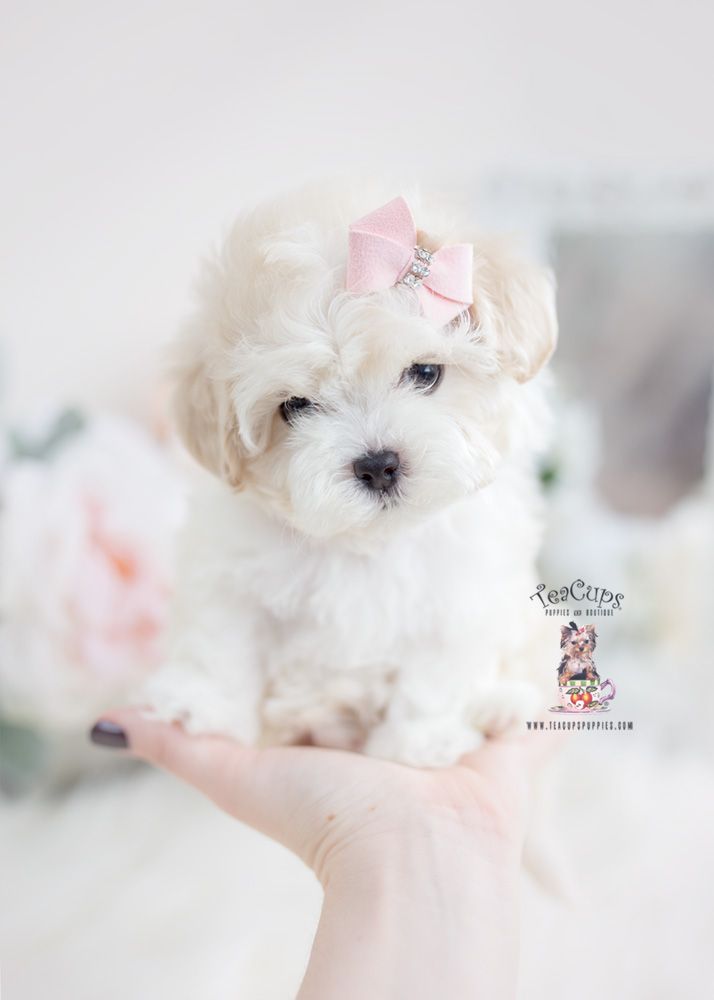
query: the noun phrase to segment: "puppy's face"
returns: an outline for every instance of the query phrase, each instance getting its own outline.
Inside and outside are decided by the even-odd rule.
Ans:
[[[594,626],[590,625],[580,629],[573,629],[564,625],[561,630],[561,647],[564,651],[565,655],[572,659],[587,660],[591,658],[596,645],[596,632]]]
[[[551,352],[555,335],[551,284],[543,274],[497,254],[476,256],[476,307],[445,329],[437,329],[421,316],[413,290],[400,286],[365,297],[343,292],[346,222],[331,226],[315,222],[280,232],[274,214],[264,223],[258,215],[239,225],[204,286],[204,308],[183,342],[178,399],[179,422],[189,448],[200,461],[237,488],[249,488],[295,529],[314,537],[354,534],[382,534],[468,495],[491,481],[511,439],[520,386]]]
[[[408,295],[391,306],[353,302],[340,295],[332,304],[323,323],[314,325],[301,346],[297,338],[263,356],[249,353],[241,366],[250,384],[261,386],[265,443],[246,464],[242,478],[299,530],[311,535],[328,536],[344,532],[392,530],[399,521],[408,521],[471,493],[492,478],[502,446],[498,415],[502,405],[498,386],[489,379],[487,363],[469,343],[468,335],[433,330],[411,311]],[[252,404],[242,401],[240,378],[234,387],[236,406],[248,416]]]

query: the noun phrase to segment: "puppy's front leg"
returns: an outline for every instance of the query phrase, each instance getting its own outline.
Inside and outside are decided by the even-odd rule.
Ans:
[[[410,658],[397,677],[383,720],[371,731],[364,750],[370,755],[416,766],[450,766],[464,754],[477,748],[484,738],[469,717],[473,669],[469,670],[455,651],[451,660],[443,650],[429,654],[422,650]]]
[[[249,744],[256,743],[260,732],[260,707],[263,691],[263,677],[258,657],[254,619],[245,607],[228,600],[222,601],[217,593],[208,601],[203,601],[200,609],[182,612],[177,609],[167,662],[145,685],[143,699],[154,716],[163,720],[180,722],[191,733],[219,733]]]
[[[464,754],[477,749],[484,738],[479,731],[465,723],[461,714],[442,717],[427,716],[415,717],[411,709],[397,703],[388,710],[386,718],[371,733],[365,746],[365,754],[418,767],[447,767],[453,764]]]

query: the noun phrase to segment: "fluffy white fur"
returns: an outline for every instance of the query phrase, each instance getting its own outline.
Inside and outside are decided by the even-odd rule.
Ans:
[[[548,656],[538,655],[540,619],[529,604],[541,524],[533,456],[547,418],[540,391],[530,380],[547,360],[557,339],[551,275],[515,257],[506,247],[463,229],[431,200],[408,195],[423,246],[473,241],[475,307],[444,330],[421,317],[413,291],[402,286],[362,297],[344,292],[348,225],[398,192],[321,187],[287,196],[238,219],[219,255],[203,270],[199,310],[179,343],[177,414],[182,437],[195,458],[215,476],[196,499],[185,541],[171,660],[149,685],[149,703],[162,718],[181,720],[191,731],[217,731],[251,742],[305,741],[363,749],[367,752],[415,764],[444,765],[478,744],[482,733],[499,730],[535,707],[537,682],[553,685]],[[398,451],[403,466],[399,496],[387,505],[355,478],[351,464],[365,452],[382,449]],[[430,396],[399,378],[415,362],[444,364],[444,379]],[[279,417],[279,404],[296,395],[318,404],[288,425]]]

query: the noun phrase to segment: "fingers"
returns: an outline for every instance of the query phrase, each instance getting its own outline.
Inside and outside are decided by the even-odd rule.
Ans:
[[[92,741],[105,745],[128,750],[133,755],[169,772],[198,789],[212,799],[222,808],[248,823],[255,826],[255,768],[258,752],[226,738],[208,735],[190,736],[178,725],[153,720],[138,708],[129,708],[106,713],[92,731]]]
[[[93,742],[124,750],[173,774],[201,791],[227,813],[287,847],[310,864],[314,853],[314,842],[324,829],[324,810],[315,811],[311,803],[325,799],[327,789],[340,783],[333,770],[341,771],[340,765],[353,766],[354,755],[299,747],[257,749],[244,746],[230,739],[218,736],[187,734],[179,725],[158,722],[138,708],[111,711],[105,714],[92,731]]]

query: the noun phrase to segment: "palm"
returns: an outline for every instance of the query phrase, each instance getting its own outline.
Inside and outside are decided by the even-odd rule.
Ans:
[[[179,728],[143,721],[139,725],[135,714],[131,722],[133,750],[194,784],[230,814],[283,843],[317,871],[334,851],[354,850],[403,829],[424,816],[472,830],[476,836],[486,833],[520,839],[528,784],[527,777],[536,759],[532,740],[487,740],[481,748],[450,768],[427,770],[413,768],[349,752],[310,747],[278,747],[256,751],[220,737],[188,736]]]

